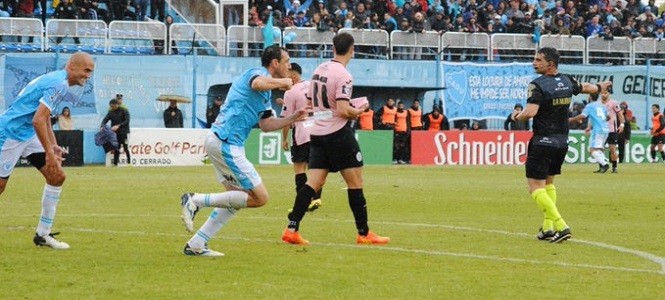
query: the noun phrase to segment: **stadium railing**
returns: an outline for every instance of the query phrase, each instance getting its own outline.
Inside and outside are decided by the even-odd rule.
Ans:
[[[107,39],[108,35],[107,32],[108,28],[106,22],[99,20],[81,20],[59,19],[51,19],[46,22],[45,41],[44,47],[46,51],[55,52],[73,52],[82,51],[94,54],[106,52]]]
[[[526,62],[531,62],[539,45],[534,40],[531,34],[508,34],[496,33],[491,35],[491,44],[492,54],[490,57],[490,61]]]
[[[227,56],[254,57],[259,57],[262,50],[263,49],[264,39],[262,31],[262,27],[247,26],[240,25],[229,26],[227,33]],[[274,43],[282,45],[282,31],[275,27],[277,34],[273,37],[275,38]]]
[[[44,50],[43,32],[44,28],[42,21],[38,19],[30,18],[0,18],[0,37],[2,37],[2,41],[0,41],[0,51],[5,52],[39,52]]]
[[[390,43],[389,36],[387,31],[378,29],[357,29],[343,28],[338,31],[348,33],[354,37],[354,41],[356,48],[356,57],[363,58],[389,59],[389,51],[388,51]]]
[[[539,46],[541,47],[552,47],[560,51],[561,59],[561,63],[566,64],[582,64],[587,61],[586,52],[586,41],[583,36],[561,35],[544,35],[540,37]]]
[[[584,64],[600,64],[623,65],[628,65],[634,63],[633,50],[633,44],[630,38],[624,37],[615,37],[610,40],[597,36],[587,37],[586,44],[587,60]]]
[[[385,59],[434,59],[436,54],[441,54],[444,60],[455,61],[509,61],[530,62],[538,48],[548,46],[561,50],[563,63],[581,64],[644,65],[648,59],[655,64],[665,64],[665,41],[660,39],[617,37],[610,39],[563,35],[543,35],[537,44],[532,34],[496,34],[447,32],[442,35],[432,31],[421,33],[394,31],[390,34],[382,30],[356,29],[340,29],[353,35],[356,41],[358,57]],[[262,27],[235,25],[226,29],[221,25],[192,23],[184,24],[173,24],[171,36],[167,37],[165,24],[158,22],[114,21],[107,26],[103,21],[50,19],[45,26],[37,18],[0,18],[0,52],[81,51],[92,53],[131,54],[156,54],[154,41],[166,41],[166,53],[171,53],[173,48],[181,50],[192,49],[192,41],[198,43],[193,46],[203,54],[258,57],[264,44]],[[282,44],[288,34],[295,33],[297,37],[285,45],[298,56],[331,57],[331,32],[320,32],[313,28],[286,28],[283,32],[277,29],[274,43]],[[72,41],[75,37],[81,40],[79,44]],[[170,41],[176,42],[173,47]]]
[[[196,51],[219,56],[226,55],[226,30],[223,25],[211,24],[178,23],[171,25],[167,44],[168,54],[173,54],[175,49],[180,55],[190,51]]]
[[[444,60],[451,61],[463,61],[469,58],[477,57],[480,60],[488,60],[487,53],[491,53],[490,42],[490,36],[485,33],[474,33],[452,32],[446,32],[441,37],[441,49]]]
[[[393,59],[409,60],[416,59],[427,59],[434,60],[436,55],[441,51],[441,38],[437,31],[427,31],[420,33],[405,31],[395,30],[390,33],[389,45],[390,49],[390,58]]]
[[[294,39],[285,45],[293,55],[295,57],[323,57],[327,58],[332,57],[332,38],[334,37],[335,33],[331,31],[319,31],[315,28],[293,27],[284,28],[283,34],[284,38],[295,33],[295,39]]]
[[[155,54],[155,48],[153,41],[157,40],[166,41],[166,24],[159,22],[121,21],[113,21],[109,24],[108,37],[108,45],[106,53],[119,54]]]

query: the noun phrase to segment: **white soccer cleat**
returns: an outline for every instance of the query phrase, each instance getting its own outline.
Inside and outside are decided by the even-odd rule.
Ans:
[[[186,244],[183,250],[184,255],[193,256],[214,257],[220,257],[225,255],[225,254],[208,248],[207,245],[205,247],[201,248],[193,248],[188,245],[190,244]]]
[[[191,193],[186,193],[181,196],[181,204],[182,208],[181,217],[183,223],[187,231],[194,232],[194,225],[193,221],[195,216],[199,209],[191,200],[191,197],[195,194]]]
[[[52,233],[46,236],[39,236],[37,233],[33,239],[33,242],[38,246],[43,246],[50,247],[54,249],[62,250],[69,249],[70,247],[67,243],[57,240],[54,236],[60,234],[58,233]]]

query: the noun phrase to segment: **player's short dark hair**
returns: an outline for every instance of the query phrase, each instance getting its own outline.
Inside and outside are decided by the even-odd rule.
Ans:
[[[354,44],[354,39],[352,35],[348,33],[344,32],[341,32],[334,36],[333,40],[333,44],[335,51],[337,55],[344,55],[346,54],[353,48]]]
[[[282,56],[282,51],[287,51],[285,48],[281,47],[277,44],[275,44],[266,48],[265,48],[262,54],[261,59],[262,66],[267,68],[270,64],[273,59],[278,59],[276,60],[280,61]]]
[[[658,109],[659,111],[660,107],[659,104],[653,104],[652,107],[654,107]]]
[[[300,65],[296,63],[291,63],[291,70],[296,72],[301,75],[302,75],[302,69]]]
[[[109,102],[109,105],[116,105],[120,103],[116,100],[118,99],[113,98],[115,99],[111,99]]]
[[[599,93],[593,93],[589,94],[591,101],[597,101],[599,97]]]
[[[554,48],[550,47],[544,47],[540,49],[539,48],[538,53],[543,55],[546,61],[549,61],[554,63],[556,68],[557,67],[558,67],[560,56],[559,52]]]

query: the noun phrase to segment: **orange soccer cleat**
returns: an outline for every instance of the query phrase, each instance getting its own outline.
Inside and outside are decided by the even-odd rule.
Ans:
[[[290,244],[306,246],[310,244],[309,241],[305,240],[297,231],[293,232],[291,232],[288,228],[286,229],[285,229],[282,235],[282,241]]]
[[[370,230],[366,236],[358,235],[356,240],[358,244],[385,244],[389,243],[390,239],[389,237],[384,237],[377,235],[372,232]]]

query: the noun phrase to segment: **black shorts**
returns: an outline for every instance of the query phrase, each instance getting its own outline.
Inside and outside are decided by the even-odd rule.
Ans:
[[[298,163],[307,162],[309,161],[310,151],[310,142],[300,145],[292,145],[290,151],[291,155],[291,159],[293,163]]]
[[[606,144],[613,145],[618,145],[618,140],[619,136],[617,132],[610,132],[606,140]]]
[[[545,180],[549,176],[561,174],[561,168],[568,150],[567,148],[562,148],[550,147],[529,143],[526,164],[525,163],[526,171],[526,177],[534,179]]]
[[[311,135],[310,148],[309,169],[326,169],[330,172],[336,172],[342,170],[363,166],[363,160],[359,145],[355,137],[354,131],[348,124],[339,130],[328,135],[322,136]]]
[[[116,133],[117,138],[118,142],[119,145],[126,144],[126,141],[128,137],[128,134],[126,133]]]
[[[665,144],[665,135],[661,135],[657,136],[652,136],[651,141],[651,145]]]

